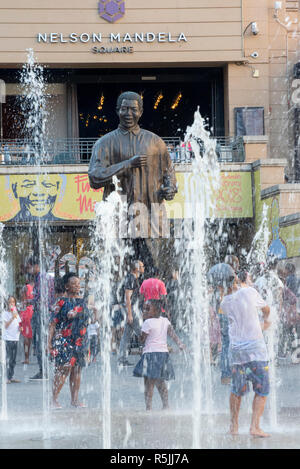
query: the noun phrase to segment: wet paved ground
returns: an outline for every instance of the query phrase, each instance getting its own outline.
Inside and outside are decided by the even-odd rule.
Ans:
[[[0,420],[0,448],[28,448],[33,449],[46,448],[61,449],[102,448],[102,416],[100,371],[101,361],[88,367],[83,370],[81,390],[81,397],[88,407],[84,409],[75,409],[70,406],[68,384],[66,383],[61,394],[60,403],[64,406],[62,410],[43,413],[43,382],[32,382],[27,379],[37,371],[34,357],[32,364],[25,367],[18,362],[15,377],[23,381],[19,384],[12,384],[7,387],[8,399],[8,413],[7,420]],[[171,410],[161,411],[161,404],[156,391],[153,403],[154,410],[147,414],[144,409],[143,380],[132,377],[132,368],[118,370],[115,357],[112,357],[112,382],[111,399],[112,403],[111,422],[112,433],[111,448],[124,448],[187,449],[193,447],[193,436],[192,401],[190,371],[185,363],[181,354],[171,354],[176,374],[176,381],[172,382],[169,390]],[[227,434],[229,418],[228,409],[229,387],[220,385],[220,374],[218,368],[213,367],[213,411],[210,422],[206,415],[201,416],[199,442],[196,446],[200,448],[248,448],[259,449],[300,448],[300,365],[282,365],[277,368],[277,396],[278,408],[276,429],[270,427],[270,410],[267,406],[262,423],[263,429],[272,433],[271,439],[255,439],[248,436],[252,398],[252,393],[243,399],[240,420],[240,435],[234,438]],[[136,362],[139,356],[132,356],[131,361]]]

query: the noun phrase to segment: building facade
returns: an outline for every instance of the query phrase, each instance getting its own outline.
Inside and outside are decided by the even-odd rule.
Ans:
[[[0,218],[6,225],[8,236],[13,247],[16,226],[23,229],[22,242],[30,244],[26,237],[26,220],[20,220],[21,199],[19,190],[26,175],[38,177],[39,170],[31,164],[26,133],[24,129],[26,118],[20,104],[23,91],[20,85],[20,71],[28,59],[28,50],[32,49],[37,62],[43,65],[47,85],[45,89],[47,113],[47,172],[51,175],[54,201],[47,209],[53,216],[48,221],[52,228],[51,243],[61,249],[60,257],[72,254],[75,264],[88,254],[89,222],[93,217],[93,205],[102,196],[89,188],[86,174],[93,142],[116,126],[115,101],[122,90],[138,91],[143,97],[145,110],[141,125],[162,136],[170,147],[179,181],[190,168],[190,161],[180,148],[186,128],[191,122],[198,106],[216,140],[222,168],[222,186],[218,195],[217,216],[237,226],[243,222],[259,227],[263,205],[276,206],[279,235],[286,247],[285,257],[298,261],[300,248],[297,244],[300,214],[300,148],[299,144],[300,112],[299,2],[286,0],[275,2],[271,0],[168,0],[147,2],[143,0],[89,0],[85,2],[60,0],[41,2],[29,0],[21,5],[18,0],[3,0],[1,8],[0,49],[0,76],[2,88],[0,133],[1,142],[0,186],[3,199]],[[11,271],[18,270],[19,256],[16,252]],[[183,196],[179,189],[176,204],[184,204]],[[269,220],[271,233],[275,210]]]

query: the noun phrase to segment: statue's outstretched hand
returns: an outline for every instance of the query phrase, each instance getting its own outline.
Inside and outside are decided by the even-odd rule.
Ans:
[[[135,168],[147,166],[147,155],[135,155],[129,159],[129,168]]]
[[[166,187],[161,189],[162,196],[165,200],[170,201],[174,199],[176,192],[177,191],[170,187]]]

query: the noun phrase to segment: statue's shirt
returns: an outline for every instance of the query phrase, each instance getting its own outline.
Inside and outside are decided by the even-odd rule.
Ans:
[[[147,155],[148,163],[146,167],[126,169],[120,174],[117,174],[122,190],[127,196],[127,201],[128,205],[133,203],[140,202],[150,208],[152,203],[161,203],[163,200],[160,190],[164,182],[164,178],[167,177],[174,188],[176,188],[176,177],[172,162],[165,143],[162,139],[153,133],[136,126],[133,130],[128,131],[119,126],[117,129],[100,138],[95,144],[93,150],[88,174],[92,188],[97,189],[104,186],[104,200],[114,189],[112,182],[112,176],[124,167],[124,162],[135,155]]]

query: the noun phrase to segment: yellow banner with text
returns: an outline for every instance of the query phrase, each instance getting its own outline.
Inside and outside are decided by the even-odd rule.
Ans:
[[[28,222],[40,219],[50,221],[56,221],[89,220],[94,218],[95,214],[94,209],[96,203],[102,201],[103,189],[95,190],[91,189],[87,174],[34,174],[0,175],[0,192],[2,202],[0,206],[0,222]],[[253,217],[251,176],[251,172],[222,172],[221,177],[221,184],[216,196],[216,207],[214,215],[217,218],[248,218]],[[166,203],[168,218],[185,218],[185,196],[184,192],[185,180],[189,173],[176,173],[179,188],[174,201]]]

